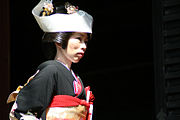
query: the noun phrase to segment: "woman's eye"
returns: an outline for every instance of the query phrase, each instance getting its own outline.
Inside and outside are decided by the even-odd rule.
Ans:
[[[80,37],[75,38],[81,41],[81,37]]]
[[[85,41],[86,46],[88,43],[88,41]]]

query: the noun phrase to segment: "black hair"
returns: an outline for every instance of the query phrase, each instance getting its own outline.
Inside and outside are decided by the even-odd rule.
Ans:
[[[72,32],[45,32],[42,38],[42,50],[46,59],[51,60],[55,58],[57,50],[54,42],[60,43],[61,47],[64,49],[68,48],[67,47],[68,41],[71,36],[74,33]],[[61,2],[55,2],[55,0],[54,1],[53,5],[54,9],[54,12],[51,14],[58,13],[68,14],[66,9],[65,7],[65,3],[67,3],[63,1]],[[91,38],[91,34],[86,34],[88,35],[88,39],[90,39]]]
[[[42,52],[43,52],[46,59],[50,60],[55,58],[56,52],[57,52],[56,47],[54,42],[57,41],[61,41],[60,43],[63,49],[65,49],[67,47],[68,41],[70,37],[73,34],[70,32],[45,32],[42,38]],[[56,0],[53,1],[54,12],[51,14],[60,13],[67,14],[67,11],[65,7],[65,1],[60,1],[56,2]],[[62,39],[60,40],[57,39]]]
[[[62,41],[57,43],[61,44],[61,47],[64,49],[68,48],[67,47],[68,41],[70,37],[73,33],[71,32],[57,32],[49,33],[51,32],[48,32],[44,33],[44,34],[42,38],[42,50],[45,56],[48,60],[53,59],[54,59],[55,56],[57,51],[56,49],[55,42],[58,41]]]
[[[57,50],[56,47],[55,42],[59,43],[63,49],[66,49],[68,44],[68,42],[70,38],[73,34],[75,32],[48,32],[44,33],[44,34],[42,38],[42,50],[46,59],[51,60],[55,58]],[[91,34],[89,33],[87,33],[88,38],[90,41],[91,37]]]
[[[56,1],[58,0],[53,0],[54,13],[59,13],[68,14],[66,7],[65,9],[66,5],[71,5],[76,6],[76,3],[75,5],[73,1],[67,2],[66,0],[62,1],[64,0],[58,1],[60,0]]]
[[[64,3],[60,2],[57,2],[53,3],[54,7],[54,11],[55,13],[59,13],[68,14],[67,11],[67,9],[65,7],[65,3],[63,2]]]

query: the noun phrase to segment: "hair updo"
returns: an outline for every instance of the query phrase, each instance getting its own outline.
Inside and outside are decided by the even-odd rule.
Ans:
[[[71,32],[45,32],[42,38],[42,52],[43,52],[46,59],[51,60],[55,58],[57,50],[56,49],[55,43],[54,42],[60,43],[63,49],[65,49],[67,47],[68,41],[70,37],[73,33]],[[54,10],[52,14],[59,13],[67,14],[67,11],[65,7],[65,2],[54,2],[53,4]],[[42,14],[41,12],[40,15]]]
[[[46,59],[51,60],[55,58],[57,50],[55,44],[55,42],[59,43],[63,49],[66,49],[67,47],[69,38],[73,35],[74,32],[45,32],[42,38],[42,52],[43,52]],[[54,9],[52,14],[59,13],[68,14],[67,11],[67,9],[65,7],[65,2],[54,2],[53,5]],[[92,35],[88,33],[87,36],[88,34],[88,40],[91,36]]]
[[[48,32],[44,33],[44,34],[42,38],[42,50],[44,54],[46,59],[51,60],[55,58],[57,50],[56,49],[55,42],[60,43],[62,48],[65,49],[66,49],[68,42],[68,41],[70,37],[73,33],[71,32],[59,32],[51,33]]]

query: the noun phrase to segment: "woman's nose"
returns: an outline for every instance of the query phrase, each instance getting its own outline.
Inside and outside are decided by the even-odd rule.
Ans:
[[[82,48],[84,52],[87,48],[87,44],[84,42],[82,42],[81,45],[81,50]]]

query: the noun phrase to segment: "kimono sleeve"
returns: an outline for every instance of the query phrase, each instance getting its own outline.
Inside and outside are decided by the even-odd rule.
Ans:
[[[31,113],[37,117],[38,118],[40,118],[42,114],[51,102],[54,92],[55,85],[56,73],[57,68],[54,66],[48,66],[40,70],[40,71],[26,86],[22,89],[18,95],[17,100],[17,108],[15,111],[15,115],[19,120],[21,116],[20,113],[27,114],[27,113]]]

